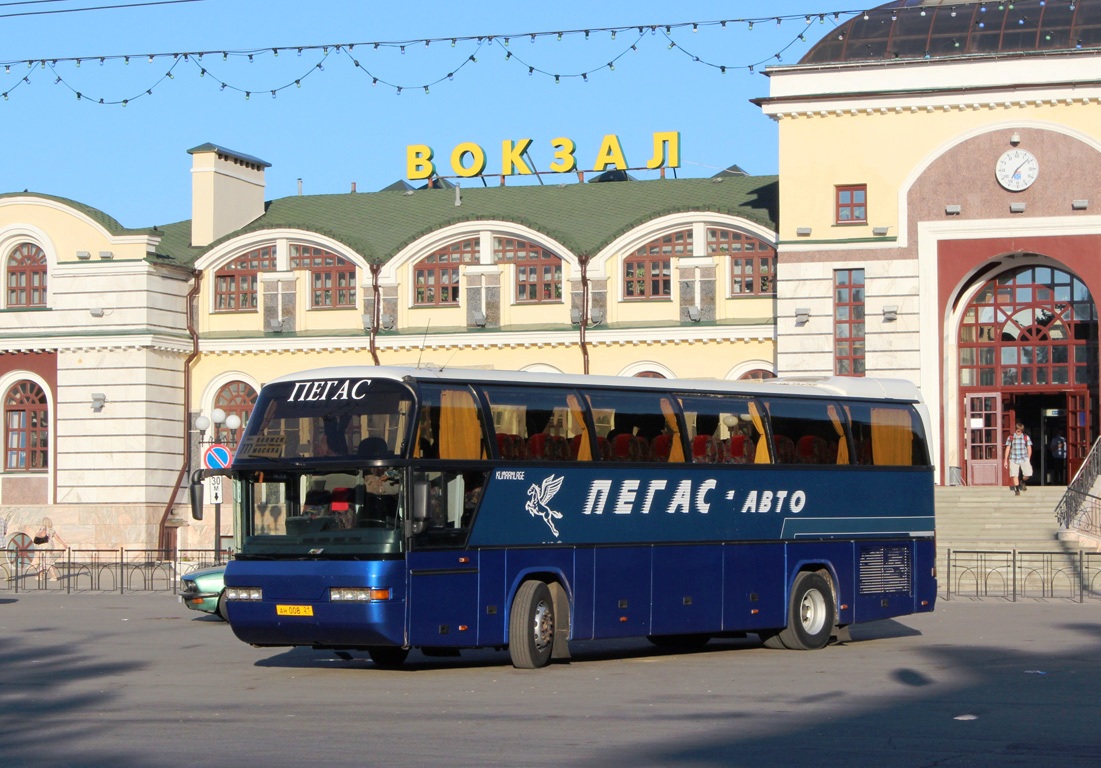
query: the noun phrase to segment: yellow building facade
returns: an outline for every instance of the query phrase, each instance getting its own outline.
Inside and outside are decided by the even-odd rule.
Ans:
[[[862,373],[906,378],[919,384],[933,415],[938,473],[943,482],[985,485],[1005,483],[1001,448],[1013,422],[1022,421],[1032,436],[1039,482],[1060,483],[1082,462],[1097,433],[1098,358],[1096,296],[1101,289],[1101,219],[1097,212],[1101,199],[1101,58],[1097,56],[1099,8],[1096,3],[951,3],[929,0],[921,3],[891,3],[858,15],[823,38],[797,66],[770,68],[770,96],[758,102],[778,123],[781,179],[777,363],[781,374]],[[1046,450],[1060,435],[1070,443],[1065,464]]]

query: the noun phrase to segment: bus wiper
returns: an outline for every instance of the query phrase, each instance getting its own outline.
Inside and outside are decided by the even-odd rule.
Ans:
[[[240,458],[242,462],[248,462],[253,461],[264,464],[283,467],[304,468],[303,459],[292,459],[280,457],[261,457],[253,459],[252,457],[244,456]],[[262,470],[262,467],[252,467],[248,467],[250,471]]]

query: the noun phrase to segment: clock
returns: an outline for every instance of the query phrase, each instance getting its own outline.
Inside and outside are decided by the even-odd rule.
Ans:
[[[1007,151],[1001,155],[995,166],[996,179],[1001,186],[1010,191],[1024,191],[1036,181],[1039,170],[1038,159],[1030,152],[1023,149],[1016,148]]]

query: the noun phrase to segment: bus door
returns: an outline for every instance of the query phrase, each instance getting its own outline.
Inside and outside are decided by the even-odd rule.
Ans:
[[[464,548],[465,534],[463,527],[464,487],[462,474],[452,472],[415,473],[413,484],[413,513],[414,537],[406,557],[409,584],[407,608],[410,646],[471,646],[477,644],[478,624],[478,563],[474,555]]]

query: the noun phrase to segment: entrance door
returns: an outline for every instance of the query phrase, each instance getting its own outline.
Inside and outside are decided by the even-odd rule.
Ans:
[[[998,392],[966,394],[968,477],[968,485],[1000,485],[1002,470],[1000,456],[1002,420],[1001,397]]]
[[[1090,399],[1088,391],[1067,392],[1067,467],[1066,482],[1069,484],[1084,461],[1090,449],[1089,440],[1090,426]]]
[[[1092,399],[1097,397],[1098,323],[1097,309],[1084,281],[1069,272],[1046,262],[1041,256],[1029,254],[1036,263],[1015,265],[989,278],[972,295],[959,316],[958,344],[961,414],[971,420],[964,425],[967,476],[972,484],[996,484],[1001,474],[999,457],[1004,454],[1004,434],[998,434],[1002,422],[1021,420],[1030,431],[1033,443],[1033,467],[1043,471],[1049,445],[1037,445],[1046,441],[1044,411],[1067,409],[1068,471],[1078,469],[1088,452],[1093,421]],[[995,416],[998,394],[1002,397],[1000,420]]]

